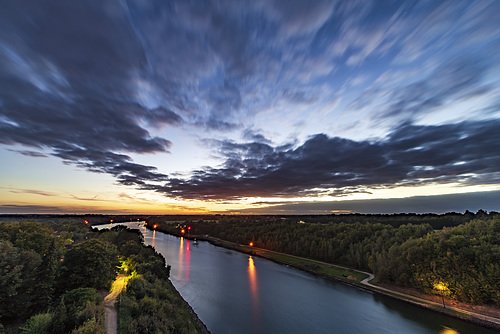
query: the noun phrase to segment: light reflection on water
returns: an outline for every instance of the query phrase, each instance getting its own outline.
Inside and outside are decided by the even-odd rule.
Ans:
[[[186,249],[184,263],[185,261],[185,271],[184,278],[182,284],[182,286],[184,286],[189,283],[190,269],[190,240],[188,239],[186,239]]]
[[[183,237],[180,237],[179,249],[178,254],[178,269],[176,277],[176,281],[181,283],[181,287],[185,286],[189,282],[190,270],[190,240]]]
[[[454,329],[444,326],[442,330],[438,333],[441,334],[460,334],[459,332]]]
[[[252,314],[254,323],[257,328],[260,328],[260,317],[259,296],[257,280],[257,274],[253,258],[249,255],[248,262],[248,273],[249,277],[250,287],[252,302]]]
[[[184,264],[184,238],[182,237],[180,237],[179,253],[178,266],[178,270],[177,279],[175,280],[179,281],[181,280],[183,276]]]

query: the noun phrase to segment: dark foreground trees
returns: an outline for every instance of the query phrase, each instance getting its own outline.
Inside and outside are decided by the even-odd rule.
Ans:
[[[63,218],[59,221],[54,218],[48,223],[26,222],[0,223],[0,320],[12,334],[16,332],[43,334],[85,334],[89,333],[104,334],[104,307],[103,300],[118,272],[132,276],[130,292],[123,299],[125,304],[120,313],[128,320],[123,320],[122,333],[201,333],[201,328],[189,313],[183,301],[168,280],[170,267],[166,265],[164,258],[149,247],[143,246],[141,233],[121,227],[93,233],[81,220],[70,222]],[[136,293],[138,285],[144,288],[141,293]]]

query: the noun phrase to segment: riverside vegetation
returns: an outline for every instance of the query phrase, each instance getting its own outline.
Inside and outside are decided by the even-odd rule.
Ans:
[[[440,295],[470,304],[486,304],[500,307],[500,214],[480,211],[476,214],[468,212],[464,214],[426,215],[403,214],[397,215],[347,215],[283,217],[275,216],[223,216],[184,220],[172,217],[168,221],[159,217],[152,217],[159,230],[176,234],[189,223],[191,227],[190,234],[208,236],[247,245],[251,242],[256,247],[373,272],[378,282],[415,288],[424,293]]]
[[[119,310],[119,333],[201,333],[202,329],[168,279],[170,267],[166,265],[164,258],[151,247],[144,246],[140,231],[131,231],[119,226],[109,230],[93,231],[83,223],[83,218],[45,218],[40,222],[0,222],[0,321],[6,326],[0,325],[0,332],[12,333],[65,334],[104,333],[104,312],[103,297],[109,289],[118,272],[130,275],[126,292],[122,296]]]

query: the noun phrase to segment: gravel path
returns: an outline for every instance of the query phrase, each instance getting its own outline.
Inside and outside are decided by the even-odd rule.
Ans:
[[[115,305],[117,298],[121,292],[125,289],[128,278],[126,276],[119,274],[117,278],[113,283],[111,291],[104,299],[105,311],[105,330],[107,334],[117,334],[117,329],[118,322],[117,315]]]

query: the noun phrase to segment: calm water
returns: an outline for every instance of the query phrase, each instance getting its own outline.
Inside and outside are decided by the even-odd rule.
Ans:
[[[296,333],[404,333],[479,334],[496,332],[416,307],[378,294],[374,294],[314,276],[293,268],[277,264],[273,262],[211,245],[207,242],[200,242],[197,246],[190,240],[148,230],[142,228],[146,244],[151,245],[166,258],[167,263],[172,266],[171,279],[174,285],[183,297],[192,307],[213,334]],[[138,226],[137,222],[131,225]]]

